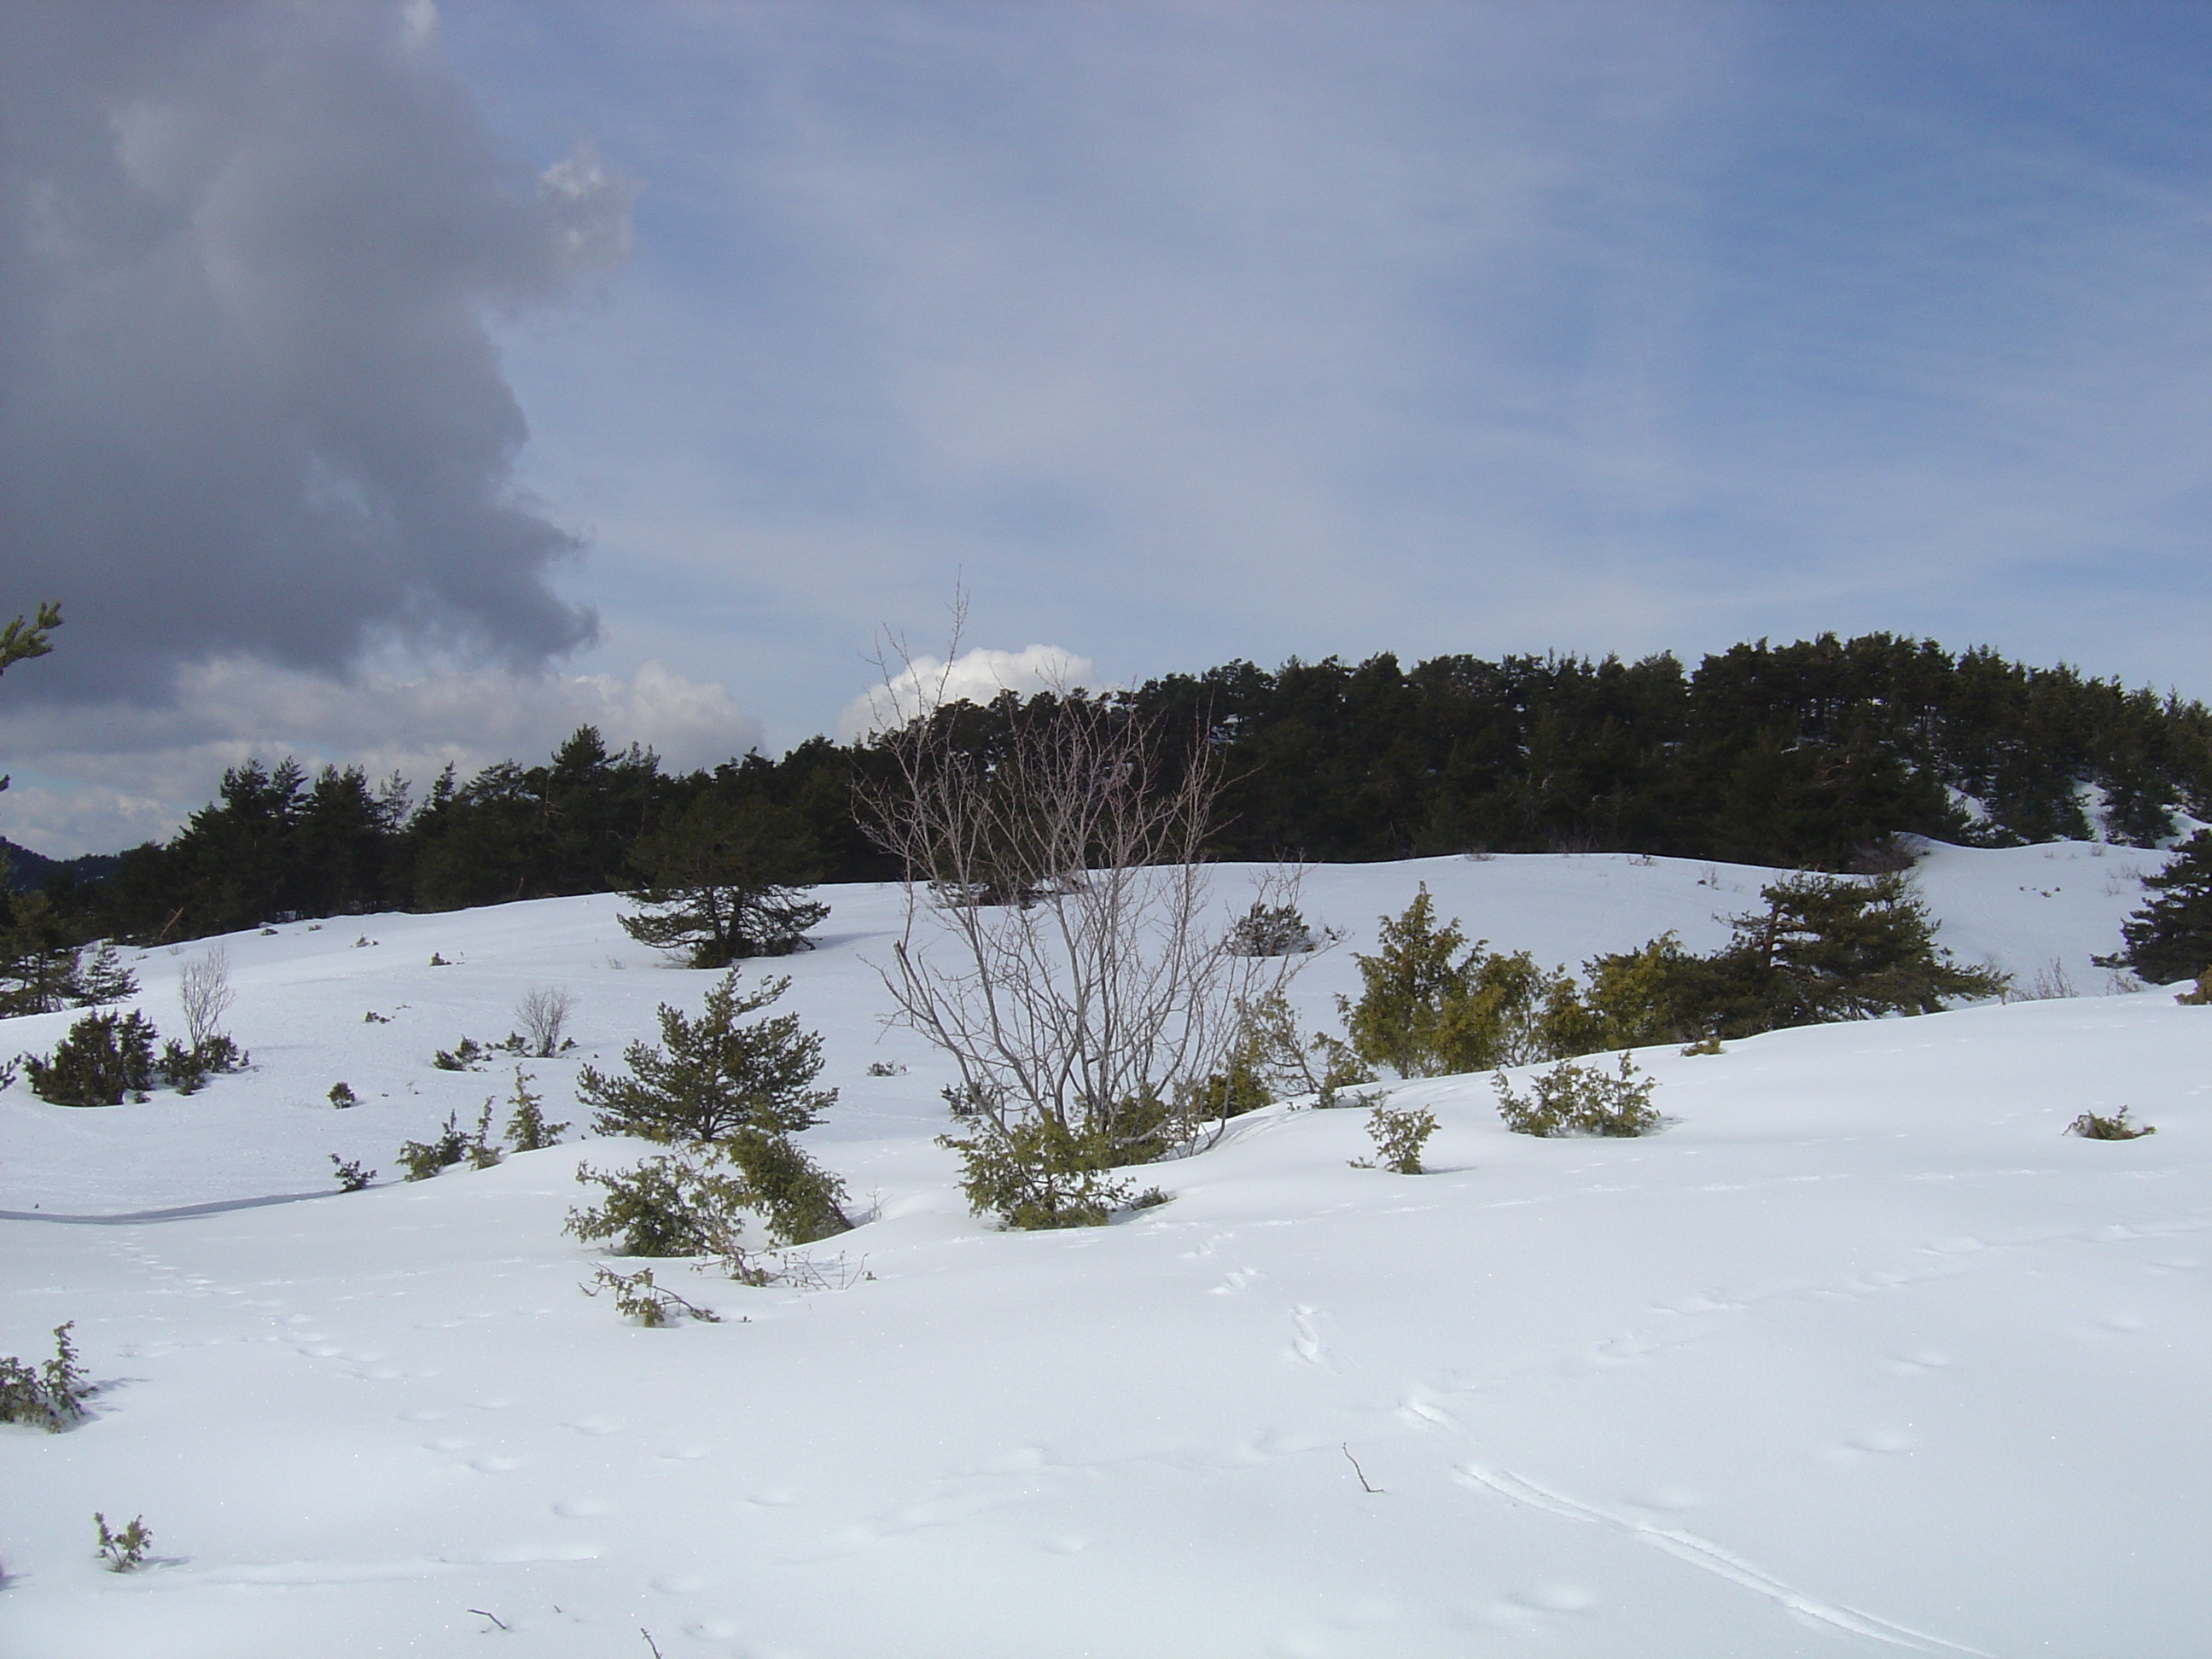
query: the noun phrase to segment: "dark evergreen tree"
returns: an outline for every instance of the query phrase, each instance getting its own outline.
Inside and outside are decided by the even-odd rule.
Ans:
[[[1805,873],[1761,888],[1765,907],[1735,917],[1731,944],[1709,957],[1697,957],[1668,948],[1655,960],[1656,995],[1666,1008],[1669,1036],[1738,1037],[1779,1028],[1832,1021],[1939,1012],[1953,1001],[1996,995],[2010,982],[2002,972],[1960,966],[1935,940],[1936,927],[1905,873],[1889,872],[1860,879]]]
[[[2100,965],[2128,967],[2151,983],[2165,984],[2212,974],[2212,830],[2200,830],[2179,848],[2162,870],[2144,878],[2144,885],[2155,894],[2123,924],[2124,949],[2111,958],[2099,958]]]
[[[1767,908],[1736,918],[1731,951],[1755,962],[1774,1024],[1787,1025],[1897,1013],[1932,1013],[1954,1000],[1996,995],[2008,981],[2000,972],[1960,967],[1935,941],[1936,927],[1905,874],[1889,872],[1863,879],[1807,874],[1761,888]]]
[[[136,1010],[125,1014],[91,1013],[76,1022],[50,1057],[27,1056],[26,1068],[32,1090],[41,1098],[57,1104],[83,1107],[120,1104],[127,1095],[143,1094],[152,1086],[156,1029]]]
[[[626,933],[641,943],[677,954],[693,968],[716,969],[744,957],[785,955],[806,946],[805,933],[828,916],[828,906],[805,898],[804,882],[813,874],[816,851],[807,823],[794,812],[757,798],[733,802],[711,791],[637,841],[630,862],[643,878],[633,893],[641,910],[618,918]]]
[[[0,903],[0,1017],[54,1012],[82,1000],[79,971],[80,951],[66,919],[59,914],[46,892],[9,894]]]
[[[1272,673],[1245,661],[1151,682],[1107,703],[1159,734],[1158,764],[1178,769],[1201,745],[1225,778],[1213,853],[1249,859],[1379,860],[1448,852],[1625,850],[1844,871],[1902,833],[1992,845],[2100,833],[2143,846],[2172,836],[2176,810],[2212,817],[2212,714],[2202,705],[2056,669],[2026,668],[1980,647],[1954,655],[1929,641],[1877,635],[1741,645],[1688,666],[1675,659],[1443,656],[1405,668],[1395,657],[1286,663]],[[220,796],[166,844],[132,848],[102,880],[49,883],[47,929],[62,945],[103,937],[164,942],[301,915],[377,908],[438,908],[632,886],[640,846],[707,798],[804,823],[818,861],[776,882],[880,879],[896,873],[854,812],[855,787],[884,781],[892,758],[881,741],[809,740],[778,760],[751,754],[687,776],[665,776],[650,750],[615,751],[584,726],[541,765],[502,761],[464,781],[447,769],[409,816],[398,780],[374,788],[358,769],[251,762],[226,775]],[[1006,696],[987,707],[957,703],[933,715],[964,763],[989,776],[1034,702]],[[21,621],[1,641],[35,655]]]

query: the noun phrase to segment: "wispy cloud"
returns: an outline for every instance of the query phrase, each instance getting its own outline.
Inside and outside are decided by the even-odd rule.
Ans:
[[[419,789],[449,763],[465,779],[489,763],[510,758],[534,764],[579,726],[595,725],[613,748],[638,742],[680,770],[715,765],[757,744],[762,729],[720,684],[694,681],[649,660],[630,675],[523,675],[496,668],[410,676],[365,672],[347,681],[232,658],[185,670],[164,702],[20,706],[0,716],[0,751],[9,755],[15,781],[0,799],[0,834],[51,856],[68,856],[164,837],[212,795],[223,770],[250,759],[360,765],[380,779],[397,771]]]

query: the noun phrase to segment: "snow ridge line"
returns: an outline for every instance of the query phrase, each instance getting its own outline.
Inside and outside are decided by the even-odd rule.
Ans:
[[[1682,1560],[1777,1601],[1800,1615],[1847,1632],[1923,1652],[1943,1651],[1993,1659],[1993,1655],[1850,1608],[1821,1601],[1776,1578],[1719,1546],[1686,1531],[1656,1526],[1634,1517],[1607,1511],[1548,1490],[1509,1471],[1469,1463],[1461,1466],[1461,1474],[1504,1498],[1566,1519],[1611,1526]]]

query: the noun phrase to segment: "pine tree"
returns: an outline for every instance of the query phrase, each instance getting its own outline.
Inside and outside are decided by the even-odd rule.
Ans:
[[[592,1129],[600,1134],[633,1134],[678,1146],[678,1152],[641,1165],[635,1176],[579,1174],[648,1213],[674,1195],[693,1191],[720,1166],[735,1173],[712,1176],[724,1200],[759,1210],[775,1236],[791,1244],[811,1242],[850,1229],[840,1206],[843,1186],[790,1138],[816,1122],[836,1097],[836,1091],[811,1088],[821,1070],[820,1040],[790,1013],[740,1024],[740,1018],[769,1006],[788,988],[788,979],[766,981],[757,991],[741,996],[733,968],[710,990],[697,1019],[664,1003],[658,1012],[664,1047],[634,1042],[624,1053],[631,1075],[612,1079],[587,1066],[579,1073],[577,1097],[596,1109]],[[604,1210],[580,1213],[586,1229],[611,1225]],[[632,1216],[619,1224],[634,1237],[643,1224]],[[611,1231],[584,1231],[585,1238],[612,1236]]]
[[[79,986],[79,951],[47,894],[42,891],[11,894],[0,902],[0,1017],[58,1011],[76,1000]]]
[[[788,978],[769,979],[750,994],[740,994],[734,968],[708,992],[702,1013],[695,1019],[666,1003],[657,1010],[662,1044],[635,1042],[624,1052],[630,1076],[611,1079],[587,1065],[578,1074],[577,1097],[595,1109],[593,1132],[674,1142],[720,1142],[744,1127],[788,1134],[813,1126],[836,1098],[836,1091],[811,1088],[822,1068],[820,1037],[800,1029],[797,1015],[787,1013],[742,1024],[739,1020],[775,1003],[789,987]]]
[[[644,878],[633,891],[641,910],[619,920],[632,939],[681,957],[692,968],[722,968],[740,958],[789,954],[808,945],[804,934],[828,915],[828,907],[804,896],[815,858],[811,830],[794,813],[757,799],[733,803],[710,791],[672,820],[640,839],[630,859]]]
[[[2156,894],[2123,923],[2124,949],[2112,958],[2098,958],[2100,965],[2129,967],[2150,982],[2166,984],[2212,973],[2212,830],[2200,830],[2179,848],[2162,870],[2143,878],[2143,884]]]
[[[1961,967],[1933,942],[1936,927],[1905,873],[1893,872],[1866,878],[1801,874],[1761,888],[1768,908],[1735,919],[1735,939],[1727,953],[1755,965],[1767,1014],[1776,1026],[1939,1011],[1954,1000],[1996,995],[2009,981],[2001,972]]]

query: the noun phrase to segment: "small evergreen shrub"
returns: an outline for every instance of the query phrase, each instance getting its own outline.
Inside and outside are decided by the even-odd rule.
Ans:
[[[977,1115],[965,1136],[939,1136],[938,1144],[959,1152],[963,1165],[962,1190],[976,1215],[991,1214],[1016,1230],[1048,1230],[1105,1224],[1115,1210],[1127,1207],[1132,1200],[1128,1183],[1114,1176],[1114,1143],[1103,1130],[1073,1130],[1047,1115],[1006,1123],[988,1114]]]
[[[2117,1114],[2106,1115],[2087,1110],[2071,1122],[2065,1132],[2087,1139],[2103,1140],[2126,1140],[2155,1133],[2155,1126],[2133,1124],[2130,1121],[2130,1108],[2124,1105]]]
[[[502,1151],[489,1140],[490,1123],[494,1108],[492,1101],[487,1097],[479,1116],[477,1123],[465,1148],[465,1155],[472,1168],[481,1170],[495,1167],[502,1161]]]
[[[1303,1037],[1286,998],[1279,989],[1243,1010],[1243,1029],[1231,1064],[1243,1066],[1267,1100],[1312,1094],[1316,1109],[1330,1109],[1343,1105],[1373,1105],[1374,1100],[1363,1092],[1346,1097],[1345,1091],[1374,1081],[1374,1074],[1345,1042],[1322,1033]]]
[[[503,1130],[504,1138],[510,1150],[520,1152],[540,1150],[558,1144],[563,1133],[571,1126],[567,1122],[549,1122],[544,1113],[542,1098],[528,1087],[533,1078],[517,1066],[514,1090],[508,1099],[512,1110]]]
[[[334,1084],[328,1091],[328,1102],[334,1109],[346,1109],[357,1106],[360,1103],[358,1096],[347,1082],[340,1081]]]
[[[372,1183],[377,1171],[365,1169],[359,1160],[341,1160],[336,1153],[329,1155],[340,1190],[345,1194],[362,1191]]]
[[[179,1093],[188,1096],[200,1091],[211,1074],[243,1071],[250,1057],[228,1036],[216,1034],[188,1047],[174,1038],[164,1042],[155,1066],[162,1080]]]
[[[162,1079],[181,1094],[188,1096],[197,1092],[206,1084],[207,1070],[197,1055],[173,1037],[163,1043],[158,1064]]]
[[[1271,1103],[1271,1097],[1261,1078],[1248,1041],[1231,1051],[1223,1069],[1209,1076],[1191,1092],[1190,1115],[1202,1119],[1224,1120],[1259,1109]]]
[[[120,1104],[126,1096],[143,1097],[153,1083],[155,1028],[139,1012],[125,1014],[91,1013],[76,1022],[49,1058],[26,1057],[31,1087],[40,1097],[55,1104],[85,1107]]]
[[[397,1156],[403,1170],[403,1179],[412,1182],[434,1176],[443,1170],[461,1163],[467,1155],[468,1137],[458,1126],[457,1115],[450,1112],[445,1125],[434,1141],[404,1141]]]
[[[524,1039],[518,1034],[511,1034],[503,1042],[481,1043],[465,1035],[452,1050],[435,1050],[431,1062],[435,1068],[451,1072],[473,1071],[489,1064],[495,1054],[499,1053],[520,1054],[524,1049]]]
[[[1297,908],[1290,902],[1271,905],[1256,899],[1246,914],[1232,924],[1226,939],[1226,949],[1234,955],[1255,958],[1309,953],[1316,948],[1316,937]]]
[[[111,1532],[103,1515],[95,1512],[98,1541],[97,1555],[106,1562],[109,1570],[118,1573],[134,1571],[142,1566],[153,1540],[153,1534],[143,1523],[143,1516],[135,1517],[120,1530]]]
[[[139,986],[136,977],[124,963],[114,945],[104,942],[98,945],[88,960],[81,960],[77,965],[70,998],[76,1006],[93,1007],[117,1003],[138,994]]]
[[[0,1357],[0,1422],[23,1424],[58,1433],[84,1419],[86,1401],[91,1391],[70,1335],[74,1322],[67,1322],[54,1328],[55,1356],[35,1367],[17,1357]]]
[[[164,1042],[157,1066],[163,1079],[182,1094],[190,1095],[203,1088],[210,1074],[237,1072],[245,1069],[250,1057],[228,1036],[216,1033],[188,1047],[172,1038]]]
[[[808,1244],[851,1230],[842,1206],[846,1190],[842,1181],[817,1164],[787,1134],[749,1126],[738,1130],[718,1148],[720,1155],[736,1171],[748,1203],[766,1218],[771,1236],[781,1243]]]
[[[478,1169],[490,1168],[501,1161],[501,1151],[488,1142],[492,1104],[487,1101],[473,1133],[459,1129],[456,1114],[451,1113],[436,1139],[428,1142],[405,1141],[397,1155],[404,1172],[403,1179],[411,1182],[434,1177],[443,1170],[465,1162]]]
[[[1559,970],[1546,974],[1526,951],[1507,955],[1491,951],[1483,939],[1469,943],[1455,921],[1438,926],[1425,883],[1407,910],[1396,918],[1382,917],[1379,949],[1375,955],[1354,955],[1364,983],[1358,1001],[1339,998],[1352,1050],[1364,1063],[1388,1065],[1401,1077],[1416,1078],[1468,1072],[1549,1057],[1559,1045],[1545,1023],[1554,1005],[1573,997],[1572,981]]]
[[[647,1328],[663,1328],[676,1322],[679,1316],[705,1322],[720,1322],[721,1316],[712,1310],[692,1304],[673,1291],[655,1285],[651,1268],[643,1268],[625,1275],[602,1265],[596,1269],[592,1283],[580,1286],[587,1296],[596,1297],[603,1291],[611,1291],[618,1315]]]
[[[952,1117],[963,1119],[974,1116],[983,1111],[988,1103],[981,1090],[969,1084],[949,1085],[939,1091]]]
[[[694,969],[720,969],[744,957],[785,955],[812,947],[805,934],[828,916],[829,906],[806,897],[820,853],[815,833],[800,813],[760,797],[731,801],[709,790],[680,812],[671,812],[634,843],[629,862],[640,878],[631,891],[641,909],[617,918],[623,930],[637,942],[662,950]]]
[[[703,1012],[695,1019],[664,1003],[659,1011],[663,1046],[635,1042],[624,1051],[631,1075],[611,1079],[586,1066],[579,1076],[578,1095],[596,1109],[593,1128],[604,1134],[635,1134],[694,1149],[687,1154],[649,1160],[627,1176],[579,1170],[608,1191],[606,1204],[571,1215],[571,1230],[584,1238],[623,1237],[640,1255],[725,1253],[715,1235],[733,1233],[736,1210],[757,1210],[781,1243],[802,1244],[847,1231],[842,1183],[817,1164],[790,1137],[817,1121],[836,1091],[811,1088],[821,1070],[820,1040],[789,1014],[739,1023],[781,996],[788,980],[770,980],[750,995],[739,994],[734,968],[708,992]]]
[[[648,1158],[629,1171],[608,1171],[579,1164],[577,1181],[600,1188],[605,1197],[597,1205],[571,1210],[562,1230],[586,1243],[610,1242],[617,1255],[634,1257],[682,1257],[718,1255],[742,1261],[744,1214],[751,1198],[741,1178],[722,1170],[713,1149],[691,1149]]]
[[[658,1011],[662,1044],[632,1042],[624,1052],[630,1076],[612,1079],[587,1066],[578,1075],[578,1098],[594,1108],[593,1131],[603,1135],[635,1135],[665,1142],[721,1140],[743,1126],[793,1133],[812,1126],[836,1100],[836,1091],[811,1088],[822,1068],[820,1038],[801,1030],[796,1015],[787,1014],[743,1023],[742,1017],[769,1006],[788,988],[788,978],[767,979],[754,993],[740,994],[735,968],[708,991],[702,1012],[696,1018],[665,1003]]]
[[[1365,1127],[1376,1147],[1376,1159],[1352,1160],[1352,1168],[1379,1168],[1409,1176],[1424,1173],[1422,1153],[1426,1142],[1438,1125],[1432,1111],[1376,1104]]]
[[[888,1078],[904,1074],[908,1068],[902,1065],[884,1060],[871,1061],[866,1071],[866,1075],[875,1078]]]
[[[1501,1115],[1511,1132],[1544,1137],[1574,1135],[1632,1137],[1651,1133],[1658,1125],[1661,1117],[1650,1102],[1656,1080],[1641,1073],[1627,1054],[1621,1055],[1617,1073],[1610,1076],[1601,1068],[1564,1062],[1532,1079],[1529,1098],[1517,1097],[1501,1073],[1494,1080]]]
[[[1686,1045],[1680,1051],[1683,1057],[1695,1057],[1716,1055],[1725,1052],[1719,1034],[1716,1031],[1706,1034],[1704,1037]]]
[[[380,1024],[392,1023],[392,1017],[370,1009],[364,1013],[363,1023]]]

